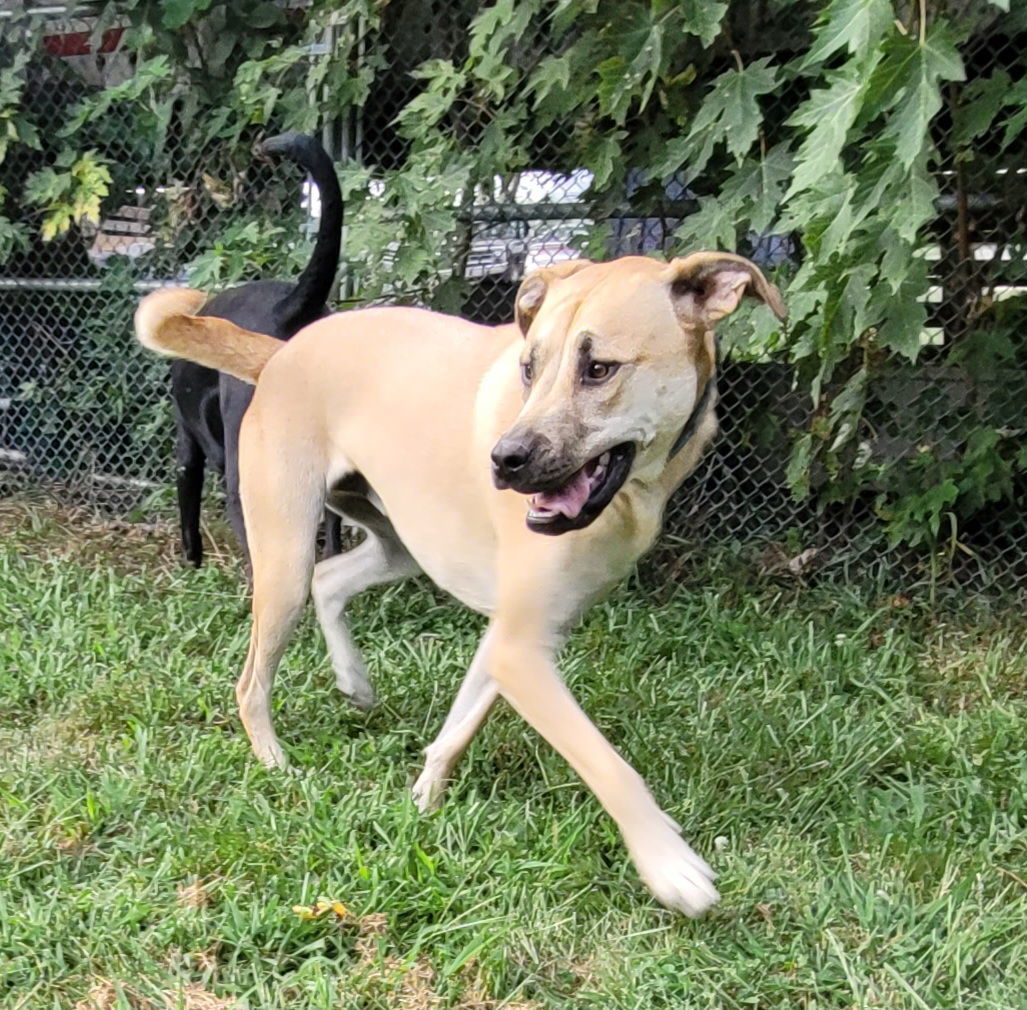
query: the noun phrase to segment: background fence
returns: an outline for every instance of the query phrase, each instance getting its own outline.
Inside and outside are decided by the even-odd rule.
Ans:
[[[671,504],[670,532],[694,544],[742,543],[781,571],[903,561],[977,582],[1027,583],[1027,373],[1025,73],[1027,22],[999,4],[794,3],[720,4],[622,3],[605,16],[603,4],[396,0],[386,3],[87,4],[68,9],[0,2],[0,476],[6,490],[32,485],[113,511],[134,508],[171,480],[173,430],[164,363],[143,356],[129,340],[131,315],[141,291],[182,280],[212,289],[246,277],[293,275],[305,261],[318,208],[295,169],[253,158],[253,141],[286,127],[316,128],[339,165],[347,205],[339,304],[386,300],[430,303],[487,322],[506,321],[524,271],[573,256],[673,252],[697,243],[738,248],[775,273],[793,305],[793,330],[774,335],[753,315],[731,325],[721,389],[722,438]],[[869,233],[875,245],[824,247],[843,222],[859,237],[859,198],[925,209],[911,226]],[[841,122],[838,160],[805,195],[830,213],[819,225],[796,187],[833,115]],[[862,44],[870,55],[855,86],[880,103],[882,122],[836,102]],[[897,191],[857,132],[896,138],[881,160],[909,169]],[[885,339],[892,312],[913,335],[901,355]],[[822,282],[819,300],[806,277],[846,258],[843,273]],[[596,53],[578,96],[576,53],[588,44]],[[892,276],[898,278],[880,320],[870,310]],[[920,127],[924,158],[902,147]],[[830,346],[829,324],[846,334]],[[670,164],[678,147],[690,162]]]

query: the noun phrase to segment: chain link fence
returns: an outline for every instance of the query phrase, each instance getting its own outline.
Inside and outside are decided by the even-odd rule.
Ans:
[[[245,274],[285,277],[299,272],[316,222],[317,201],[292,166],[239,159],[213,146],[198,154],[171,126],[160,160],[141,150],[114,106],[83,128],[118,171],[98,220],[44,242],[35,219],[25,218],[28,241],[0,265],[0,493],[41,486],[59,497],[118,513],[154,503],[171,485],[173,424],[164,363],[141,354],[130,341],[131,316],[141,292],[201,276],[216,285],[233,263],[232,230],[251,227]],[[808,385],[784,359],[728,359],[720,380],[722,434],[716,446],[671,503],[667,524],[672,548],[656,554],[661,569],[674,564],[683,542],[704,548],[729,542],[751,548],[765,568],[802,575],[817,567],[850,573],[869,564],[944,569],[975,584],[1027,585],[1027,517],[1022,483],[996,503],[986,503],[931,550],[912,553],[888,549],[871,489],[860,495],[832,496],[833,473],[812,472],[808,497],[796,499],[787,473],[793,436],[815,421]],[[896,366],[874,379],[864,414],[865,435],[854,450],[885,462],[914,459],[926,444],[943,455],[961,446],[967,423],[991,425],[1022,440],[1027,427],[1027,341],[1012,349],[1001,375],[981,375],[950,351],[981,326],[981,307],[1000,301],[1023,313],[1027,166],[1023,143],[1013,146],[998,173],[990,161],[961,162],[938,120],[940,201],[922,252],[932,266],[923,352],[916,366]],[[551,130],[532,139],[530,165],[501,178],[462,211],[459,234],[442,235],[461,280],[459,311],[488,324],[509,321],[517,283],[531,269],[598,251],[608,256],[664,251],[678,223],[697,208],[694,196],[678,179],[663,183],[655,205],[650,183],[644,212],[632,213],[644,179],[629,176],[615,213],[590,201],[591,173],[562,159],[565,147]],[[464,0],[392,0],[374,32],[350,24],[332,29],[361,32],[370,90],[359,111],[322,124],[324,142],[339,163],[390,170],[403,165],[411,147],[396,119],[422,91],[414,71],[428,60],[462,57],[478,4]],[[122,26],[52,11],[37,14],[41,24],[26,70],[35,121],[58,132],[81,97],[120,86],[134,74],[133,57],[122,48]],[[962,52],[970,86],[1004,68],[1015,81],[1024,42],[997,28],[979,34]],[[807,45],[813,20],[780,25],[761,36],[754,16],[751,39],[734,41],[750,55]],[[339,302],[359,304],[362,251],[348,228],[344,233]],[[0,183],[7,191],[46,165],[41,153],[20,147],[7,154]],[[789,236],[762,236],[746,251],[767,268],[796,260],[797,252]],[[282,43],[301,40],[305,5],[288,3]],[[520,60],[551,51],[546,37],[529,32],[519,43]],[[490,142],[471,110],[460,125],[470,142]],[[796,100],[781,92],[782,120]],[[418,301],[418,291],[395,291],[398,300]],[[13,5],[0,2],[0,30]]]

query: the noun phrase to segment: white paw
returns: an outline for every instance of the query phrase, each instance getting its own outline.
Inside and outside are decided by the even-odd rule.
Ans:
[[[364,671],[347,669],[342,671],[336,670],[335,677],[335,682],[338,689],[354,707],[362,711],[369,711],[376,703],[375,693]]]
[[[253,742],[253,750],[260,761],[269,769],[288,769],[289,763],[284,751],[277,740],[273,739],[268,741]]]
[[[661,824],[635,843],[629,843],[629,850],[641,877],[657,899],[666,907],[693,917],[700,915],[719,900],[719,895],[713,884],[716,875],[709,865],[668,825]]]
[[[421,813],[428,813],[438,808],[445,788],[448,771],[428,762],[412,788],[412,796],[417,807]]]

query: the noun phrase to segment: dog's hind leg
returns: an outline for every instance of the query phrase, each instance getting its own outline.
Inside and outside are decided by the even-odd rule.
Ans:
[[[203,557],[203,547],[200,529],[200,519],[205,460],[201,446],[179,419],[177,428],[176,445],[176,485],[180,522],[182,552],[186,560],[197,568],[201,566]]]
[[[354,706],[366,710],[373,706],[375,699],[364,662],[348,630],[344,613],[348,601],[356,594],[368,588],[418,574],[420,569],[396,536],[388,520],[368,505],[365,512],[354,516],[348,508],[345,513],[366,531],[366,539],[354,549],[320,562],[314,569],[312,592],[319,621],[325,637],[338,688]]]
[[[268,766],[284,767],[287,762],[271,721],[271,696],[276,670],[290,637],[299,620],[308,595],[314,564],[316,526],[325,501],[323,475],[307,460],[299,460],[280,443],[267,449],[256,440],[247,472],[245,431],[242,474],[246,524],[250,537],[253,579],[252,626],[249,654],[235,689],[242,720],[256,755]]]
[[[498,686],[488,672],[485,659],[489,637],[487,632],[476,652],[442,728],[434,740],[425,750],[425,765],[412,790],[415,803],[422,812],[427,812],[438,805],[447,780],[475,734],[487,716],[498,695]]]

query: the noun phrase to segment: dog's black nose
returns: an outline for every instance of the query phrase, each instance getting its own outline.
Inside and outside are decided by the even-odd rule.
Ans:
[[[507,486],[510,481],[514,480],[530,461],[534,447],[532,438],[516,435],[502,438],[495,446],[491,454],[494,481],[499,487]]]

